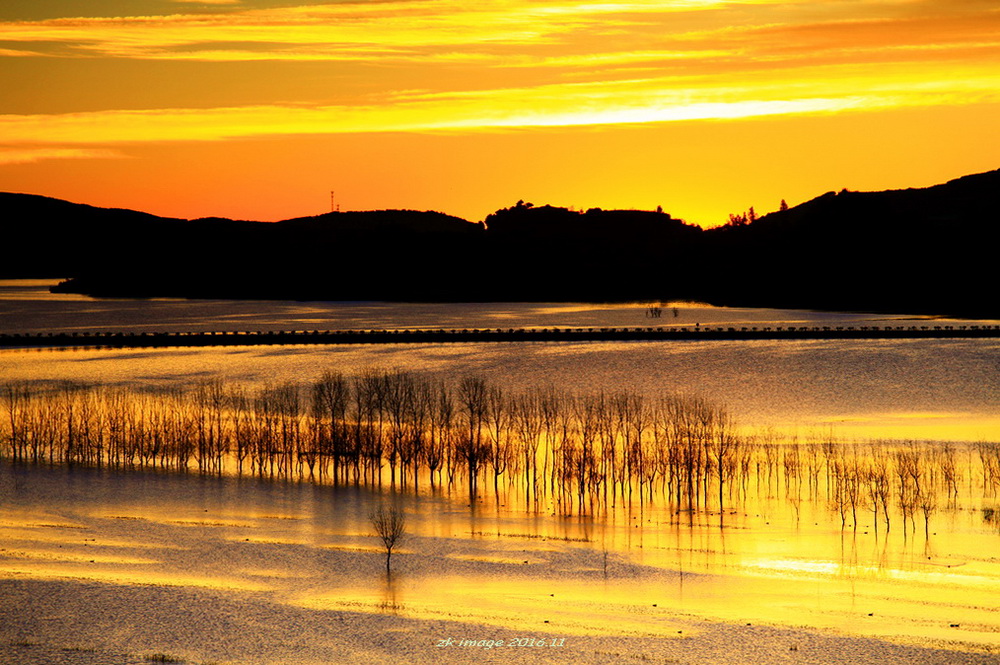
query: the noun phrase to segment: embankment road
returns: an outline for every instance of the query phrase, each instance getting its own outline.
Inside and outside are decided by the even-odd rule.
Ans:
[[[831,326],[717,327],[713,326],[677,327],[525,328],[343,330],[325,330],[180,332],[89,332],[0,334],[0,348],[80,347],[130,348],[279,345],[399,344],[536,342],[656,341],[811,340],[946,339],[977,339],[1000,338],[1000,325],[929,325],[925,326]]]

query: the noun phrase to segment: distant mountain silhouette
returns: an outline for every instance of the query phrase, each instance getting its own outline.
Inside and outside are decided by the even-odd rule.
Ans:
[[[0,233],[8,250],[0,263],[0,277],[64,277],[85,273],[108,253],[109,244],[119,240],[128,247],[131,239],[137,236],[150,239],[169,235],[185,224],[185,220],[166,218],[129,210],[99,208],[36,195],[0,193]]]
[[[705,286],[704,296],[717,303],[879,311],[903,311],[998,316],[1000,311],[993,294],[996,284],[996,250],[1000,234],[1000,170],[964,177],[930,188],[869,192],[833,191],[788,210],[768,214],[745,226],[721,227],[705,232],[713,262],[725,266]]]
[[[103,209],[32,195],[0,193],[0,231],[12,250],[0,265],[1,277],[71,277],[56,289],[100,296],[152,296],[349,300],[647,300],[684,298],[737,305],[1000,316],[993,299],[995,253],[1000,233],[1000,171],[991,171],[928,188],[875,192],[830,192],[808,202],[742,224],[703,230],[662,212],[594,209],[583,211],[519,202],[476,223],[440,213],[397,210],[333,213],[272,223],[211,218],[180,220],[126,210]]]
[[[481,284],[485,292],[492,293],[494,299],[575,300],[661,299],[672,293],[679,293],[678,286],[683,276],[677,269],[684,264],[674,261],[674,249],[691,245],[703,233],[699,227],[690,226],[661,212],[591,209],[583,213],[547,205],[538,207],[521,202],[514,206],[496,211],[485,219],[489,269]]]

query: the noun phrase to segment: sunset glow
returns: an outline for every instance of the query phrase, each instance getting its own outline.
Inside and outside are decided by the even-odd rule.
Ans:
[[[475,4],[436,0],[318,3],[271,0],[103,0],[86,4],[56,0],[7,2],[0,11],[0,71],[6,92],[0,100],[0,188],[181,217],[215,215],[272,220],[326,211],[332,189],[346,209],[395,208],[437,209],[475,220],[520,198],[559,205],[654,208],[708,227],[751,205],[767,212],[783,198],[793,205],[834,188],[873,189],[928,185],[994,167],[1000,144],[994,121],[1000,108],[1000,9],[992,3],[937,0],[786,1],[764,0],[501,1]]]

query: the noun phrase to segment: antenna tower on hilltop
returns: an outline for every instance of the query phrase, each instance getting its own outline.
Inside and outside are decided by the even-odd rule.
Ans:
[[[330,198],[331,212],[340,212],[339,204],[335,203],[335,193],[332,189],[330,192]]]

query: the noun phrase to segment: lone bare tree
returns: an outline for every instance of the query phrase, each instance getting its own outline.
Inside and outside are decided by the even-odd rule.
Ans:
[[[380,504],[369,513],[369,519],[378,536],[381,540],[386,551],[386,566],[387,574],[391,574],[390,563],[392,551],[398,545],[405,535],[405,515],[398,507]]]

